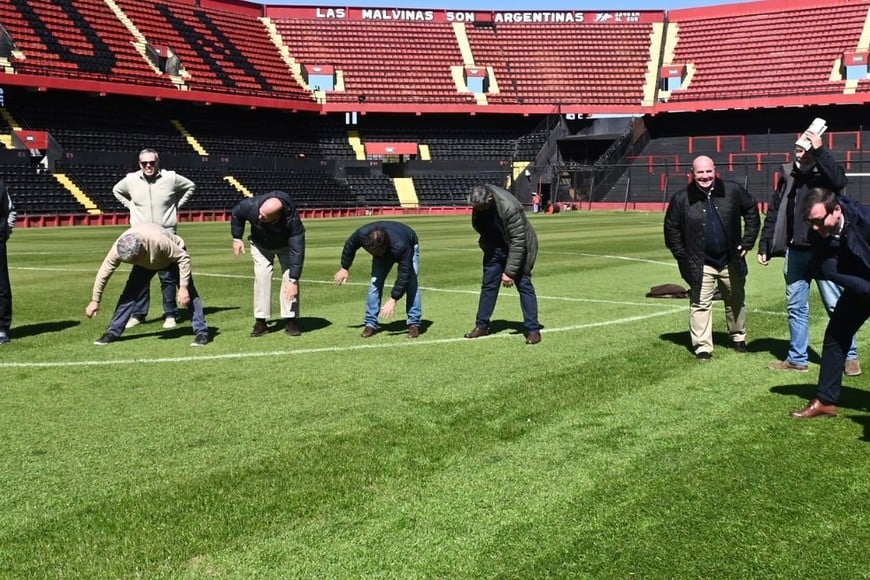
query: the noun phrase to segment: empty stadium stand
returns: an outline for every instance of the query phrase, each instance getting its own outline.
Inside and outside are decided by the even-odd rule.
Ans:
[[[278,189],[294,194],[302,207],[405,211],[419,207],[464,207],[468,188],[481,180],[507,186],[527,204],[533,191],[557,201],[661,203],[685,181],[693,158],[701,153],[713,157],[721,176],[743,182],[761,201],[767,198],[783,162],[790,162],[795,137],[815,115],[829,119],[826,143],[852,174],[850,191],[862,196],[870,173],[870,146],[865,145],[870,69],[844,80],[842,57],[870,51],[870,0],[773,0],[670,11],[480,11],[263,5],[242,0],[163,0],[145,4],[129,0],[11,0],[0,4],[0,106],[0,166],[24,214],[119,215],[126,213],[111,194],[111,186],[133,166],[139,149],[157,148],[165,165],[195,179],[199,189],[188,210],[219,219],[243,196]],[[684,76],[676,87],[662,71],[672,65]],[[34,139],[45,131],[51,139],[43,150]],[[177,69],[155,58],[178,57]],[[783,38],[802,38],[798,49]]]
[[[839,72],[840,59],[845,51],[857,50],[867,23],[870,1],[841,2],[836,0],[821,0],[813,3],[795,2],[770,2],[670,11],[668,25],[677,29],[677,39],[672,62],[689,65],[694,72],[685,89],[671,92],[670,100],[674,102],[796,96],[818,94],[843,95],[846,82]]]

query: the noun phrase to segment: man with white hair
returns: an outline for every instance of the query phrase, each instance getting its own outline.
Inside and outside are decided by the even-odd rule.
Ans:
[[[104,346],[119,339],[138,302],[147,290],[152,279],[158,271],[167,271],[169,283],[177,288],[177,300],[180,305],[187,306],[191,315],[195,339],[191,346],[198,347],[207,345],[209,341],[209,331],[204,314],[202,302],[194,285],[189,254],[182,238],[167,231],[156,223],[143,223],[126,230],[114,243],[105,258],[96,276],[91,299],[84,312],[91,319],[98,313],[105,286],[114,272],[122,262],[131,263],[133,267],[120,297],[108,329],[94,344],[98,346]]]

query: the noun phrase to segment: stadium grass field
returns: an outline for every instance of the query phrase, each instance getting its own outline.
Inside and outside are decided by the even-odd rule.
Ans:
[[[370,259],[361,251],[347,286],[332,286],[343,240],[366,219],[307,220],[307,254],[302,286],[302,338],[275,332],[256,340],[248,337],[252,323],[250,255],[232,259],[228,223],[182,224],[179,229],[191,249],[194,273],[215,338],[206,348],[192,349],[189,319],[172,331],[161,329],[156,278],[151,319],[106,348],[91,344],[103,332],[129,269],[125,266],[111,279],[99,318],[90,321],[83,314],[99,264],[121,227],[16,230],[8,247],[15,301],[14,342],[0,349],[0,466],[0,578],[868,578],[870,566],[870,330],[860,336],[866,374],[846,379],[839,418],[801,422],[787,416],[813,394],[825,317],[814,290],[811,371],[807,374],[776,373],[765,366],[788,348],[781,259],[764,269],[749,255],[749,355],[727,350],[722,305],[716,305],[714,360],[700,364],[688,350],[687,303],[644,298],[651,285],[682,282],[662,240],[662,214],[576,213],[532,216],[542,247],[534,276],[544,331],[541,345],[524,345],[517,292],[503,289],[490,338],[468,341],[461,336],[474,325],[481,259],[468,217],[404,217],[421,235],[424,332],[415,342],[406,338],[401,317],[369,341],[359,337]]]

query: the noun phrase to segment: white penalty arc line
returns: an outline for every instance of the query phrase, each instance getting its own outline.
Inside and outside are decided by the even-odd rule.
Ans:
[[[418,347],[432,345],[453,344],[470,340],[463,338],[446,338],[430,340],[420,339],[412,341],[406,339],[401,342],[376,344],[370,343],[358,345],[315,348],[305,349],[242,353],[232,353],[215,355],[174,357],[160,358],[53,362],[0,362],[0,368],[45,368],[128,365],[133,364],[154,364],[177,363],[256,358],[279,356],[315,354]],[[557,333],[631,323],[685,311],[685,307],[681,307],[661,312],[607,321],[575,325],[544,330],[544,336]],[[474,339],[476,341],[516,338],[516,333],[498,333]]]
[[[572,297],[550,296],[538,294],[537,298],[541,300],[618,305],[627,306],[649,306],[658,307],[662,305],[646,302],[620,301]],[[253,280],[253,276],[249,275],[196,272],[195,278],[205,277]],[[433,292],[476,295],[480,293],[479,289],[471,290],[449,289],[421,286],[422,291]],[[51,270],[69,272],[73,271],[82,272],[89,272],[93,270],[85,269],[22,267],[9,268],[11,269],[37,271],[47,271]],[[328,280],[305,279],[301,282],[309,284],[334,285],[334,281]],[[368,286],[371,282],[348,282],[344,284],[352,286]]]

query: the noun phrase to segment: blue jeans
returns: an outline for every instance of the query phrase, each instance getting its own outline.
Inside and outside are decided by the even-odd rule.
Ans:
[[[148,290],[152,279],[157,272],[134,264],[119,300],[107,332],[112,335],[119,336],[124,332],[126,324],[132,315],[136,307]],[[191,317],[194,334],[208,333],[208,329],[201,299],[195,287],[192,275],[188,287],[191,301],[188,307]],[[167,273],[169,282],[174,288],[178,285],[179,273],[177,264],[173,264],[159,273]]]
[[[809,293],[811,280],[807,279],[807,272],[812,253],[808,250],[789,248],[785,257],[784,274],[786,285],[786,299],[790,341],[787,359],[796,365],[806,365],[808,360],[809,327],[810,319]],[[825,308],[829,315],[833,312],[842,292],[841,288],[832,281],[816,279],[816,282]],[[846,357],[851,360],[857,359],[857,344],[853,335]]]
[[[178,319],[178,309],[176,301],[176,286],[173,282],[171,273],[166,270],[162,270],[157,273],[160,281],[163,303],[164,318],[170,316]],[[145,291],[135,304],[132,316],[140,320],[144,321],[147,317],[148,312],[150,308],[150,287],[146,287]]]
[[[478,310],[476,317],[476,326],[482,328],[489,328],[491,317],[494,311],[507,261],[508,249],[499,247],[493,248],[486,247],[483,253],[483,273]],[[526,333],[539,331],[541,326],[538,320],[538,313],[536,293],[530,277],[520,273],[514,281],[519,294],[524,326]]]
[[[372,257],[371,283],[368,290],[364,323],[366,327],[378,328],[378,316],[381,304],[385,280],[394,264],[392,260],[376,257]],[[405,297],[406,301],[406,307],[407,325],[419,325],[422,317],[422,307],[421,292],[418,285],[418,279],[420,258],[419,245],[415,245],[413,257],[413,272],[407,284]]]

